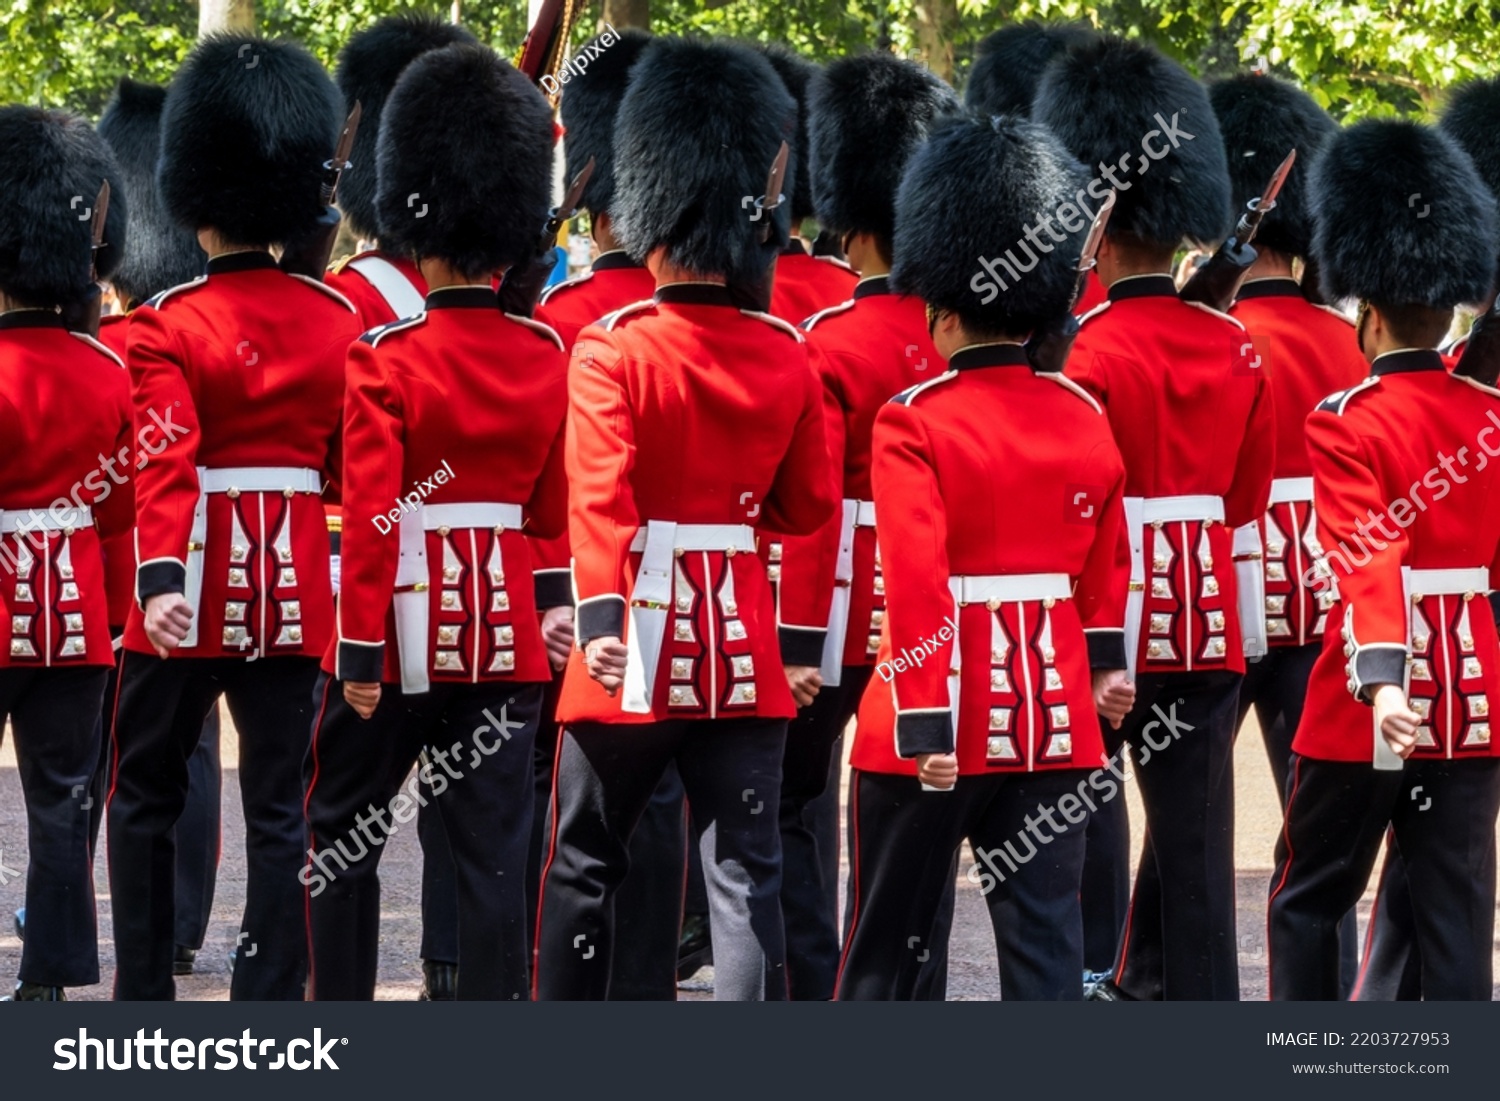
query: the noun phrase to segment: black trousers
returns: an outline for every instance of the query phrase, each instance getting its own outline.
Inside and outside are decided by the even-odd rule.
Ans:
[[[840,686],[823,688],[789,725],[783,768],[780,808],[783,866],[781,901],[785,929],[789,993],[793,1000],[827,1000],[832,998],[840,960],[836,901],[832,907],[826,878],[827,842],[809,811],[828,790],[835,747],[858,708],[874,666],[843,666]],[[822,807],[837,817],[838,795],[837,788]],[[834,841],[835,887],[837,883],[837,847]]]
[[[1083,914],[1085,970],[1096,973],[1112,972],[1117,963],[1121,936],[1131,900],[1130,857],[1130,826],[1126,800],[1122,795],[1106,803],[1100,803],[1089,817],[1086,829],[1086,850],[1081,882],[1080,899]],[[1124,735],[1100,719],[1106,752],[1117,769],[1124,770]]]
[[[1273,648],[1262,660],[1247,663],[1247,672],[1241,688],[1237,732],[1251,710],[1255,710],[1278,796],[1284,808],[1288,790],[1288,773],[1292,750],[1292,742],[1304,708],[1309,677],[1322,648],[1320,643],[1305,646]],[[1343,994],[1350,995],[1360,968],[1357,911],[1352,908],[1340,925],[1340,981]]]
[[[18,770],[27,814],[26,931],[18,977],[21,981],[49,986],[83,986],[99,982],[98,941],[89,826],[90,783],[99,755],[97,722],[107,671],[98,665],[66,668],[9,668],[0,670],[0,730],[8,717],[13,727]]]
[[[378,965],[380,906],[379,862],[387,837],[415,817],[425,796],[418,780],[426,781],[454,855],[459,916],[457,997],[462,1000],[520,1000],[528,996],[525,883],[532,805],[532,749],[543,696],[542,684],[434,684],[428,693],[403,696],[396,685],[385,685],[375,714],[365,721],[344,700],[341,682],[321,673],[318,682],[319,715],[306,761],[309,850],[300,878],[306,886],[311,954],[310,995],[315,1000],[369,1000],[374,996]],[[419,775],[402,785],[425,748],[430,759]]]
[[[1388,844],[1369,921],[1362,964],[1349,999],[1357,1001],[1417,1001],[1422,999],[1421,956],[1416,944],[1415,915],[1404,864],[1392,833],[1387,831]]]
[[[1144,675],[1137,679],[1137,700],[1121,731],[1131,750],[1147,822],[1142,855],[1122,937],[1115,982],[1128,997],[1143,1000],[1237,1000],[1239,995],[1233,852],[1233,793],[1232,752],[1241,675],[1227,672]]]
[[[615,949],[613,900],[630,867],[629,845],[634,831],[668,764],[675,761],[689,803],[706,874],[715,962],[715,994],[719,1000],[783,999],[786,995],[785,954],[780,906],[781,854],[777,813],[787,721],[748,718],[666,721],[637,725],[578,723],[565,731],[558,759],[549,850],[538,920],[537,997],[548,1000],[604,999],[609,991]]]
[[[1408,761],[1401,771],[1377,771],[1364,762],[1337,762],[1294,756],[1290,795],[1270,891],[1269,913],[1271,997],[1276,1000],[1332,1000],[1338,998],[1338,924],[1365,889],[1387,827],[1392,828],[1410,883],[1416,944],[1421,956],[1421,990],[1427,1000],[1489,1000],[1492,995],[1492,960],[1496,879],[1495,826],[1500,804],[1500,759]]]
[[[176,846],[174,830],[183,816],[189,788],[189,762],[202,738],[205,719],[224,695],[239,735],[239,777],[246,824],[247,871],[246,898],[230,992],[233,1000],[302,1000],[307,970],[302,891],[293,870],[302,866],[305,835],[302,813],[301,763],[307,749],[317,660],[308,657],[163,659],[128,651],[123,662],[115,725],[116,759],[108,808],[109,867],[117,957],[115,996],[122,1000],[173,999],[172,961],[176,919]]]
[[[212,708],[204,722],[200,741],[189,760],[189,786],[185,808],[173,835],[176,843],[176,910],[174,940],[177,945],[198,950],[205,940],[214,898],[220,852],[222,775],[220,756],[220,721],[218,709]],[[95,854],[113,767],[113,729],[121,650],[108,673],[100,719],[102,751],[91,789],[90,826],[90,850]],[[124,628],[112,629],[117,636]]]
[[[696,879],[704,915],[709,910],[701,860],[689,861],[694,846],[687,844],[692,827],[682,779],[675,762],[668,763],[638,822],[628,844],[629,870],[612,899],[612,924],[614,940],[607,999],[622,1001],[669,1001],[677,998],[676,967],[687,885]]]
[[[917,1000],[923,968],[932,961],[932,929],[953,886],[954,856],[965,837],[977,850],[1006,850],[1015,868],[996,857],[984,892],[996,938],[1003,998],[1010,1000],[1081,1000],[1083,937],[1078,893],[1085,848],[1085,818],[1073,823],[1053,818],[1062,830],[1040,829],[1043,809],[1054,810],[1064,795],[1072,794],[1083,815],[1076,793],[1088,772],[1072,769],[1031,773],[961,776],[951,792],[923,792],[916,778],[855,771],[850,800],[851,871],[846,935],[837,991],[839,1000]]]

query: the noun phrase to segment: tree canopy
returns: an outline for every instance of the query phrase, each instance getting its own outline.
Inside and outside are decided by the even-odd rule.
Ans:
[[[574,37],[586,40],[607,8],[617,25],[645,20],[658,33],[702,32],[784,43],[817,60],[877,47],[916,57],[961,85],[977,40],[1007,22],[1021,18],[1072,19],[1151,41],[1206,77],[1259,64],[1299,82],[1339,117],[1431,112],[1440,106],[1445,89],[1469,77],[1495,73],[1500,52],[1500,3],[1465,0],[1067,0],[594,0]],[[60,105],[96,114],[121,76],[160,82],[167,81],[198,34],[198,0],[0,0],[0,100]],[[507,56],[514,56],[525,33],[525,0],[258,0],[258,32],[296,37],[330,64],[349,35],[384,14],[407,9],[460,14],[465,24]]]

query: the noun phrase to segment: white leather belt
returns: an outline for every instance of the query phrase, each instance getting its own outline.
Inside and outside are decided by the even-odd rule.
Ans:
[[[1438,596],[1449,595],[1484,594],[1490,591],[1489,569],[1483,568],[1422,569],[1403,567],[1403,576],[1407,591],[1411,598],[1426,595]]]
[[[1244,656],[1248,660],[1259,660],[1268,654],[1268,629],[1266,619],[1264,548],[1259,523],[1252,522],[1236,529],[1233,534],[1232,553],[1237,584],[1237,603]]]
[[[830,687],[839,687],[851,607],[854,570],[854,548],[856,527],[874,525],[874,503],[847,498],[842,501],[842,512],[829,619],[821,661],[820,674],[824,684]]]
[[[855,525],[862,527],[874,527],[876,523],[874,502],[860,500],[854,502],[856,506],[856,512]]]
[[[224,493],[236,498],[242,492],[258,493],[277,492],[290,496],[297,492],[319,494],[323,484],[319,472],[308,468],[276,467],[211,468],[197,467],[200,492],[193,514],[185,564],[184,595],[196,613],[200,611],[203,579],[203,560],[208,521],[208,494]],[[203,615],[195,613],[181,646],[191,648],[198,644],[198,627]]]
[[[674,551],[755,551],[755,531],[745,524],[681,524],[671,521],[649,520],[636,532],[629,549],[642,554],[629,602],[628,648],[621,709],[631,713],[650,714],[657,669],[668,617],[674,598]]]
[[[524,511],[520,505],[505,503],[466,503],[416,504],[416,511],[403,513],[398,523],[400,548],[393,603],[403,694],[419,694],[429,691],[430,598],[429,593],[430,578],[426,549],[426,532],[440,529],[461,530],[505,528],[521,529]],[[476,616],[483,609],[473,609]]]
[[[76,507],[68,509],[68,519],[60,522],[48,511],[40,509],[22,510],[9,510],[0,512],[0,534],[12,534],[22,530],[26,532],[39,530],[64,531],[92,527],[94,522],[91,510],[88,506]]]
[[[1136,497],[1124,498],[1131,562],[1125,621],[1125,641],[1128,672],[1132,679],[1135,675],[1145,594],[1145,564],[1144,541],[1146,527],[1157,523],[1217,520],[1222,522],[1224,518],[1223,498],[1211,495],[1184,495],[1152,498]]]
[[[424,311],[426,300],[405,275],[388,260],[378,255],[372,254],[358,257],[349,262],[348,266],[360,274],[377,291],[398,320],[414,316]]]
[[[1273,505],[1294,502],[1310,502],[1313,498],[1313,478],[1308,477],[1274,479],[1272,483],[1269,503]]]
[[[1043,574],[983,576],[979,575],[958,576],[950,578],[950,589],[960,604],[985,603],[993,600],[1002,603],[1013,603],[1025,601],[1069,599],[1072,595],[1072,581],[1068,574],[1051,573]]]

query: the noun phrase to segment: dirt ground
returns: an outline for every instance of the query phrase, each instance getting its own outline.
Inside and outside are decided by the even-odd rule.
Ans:
[[[1255,1001],[1266,997],[1265,950],[1265,900],[1280,812],[1258,732],[1251,725],[1236,745],[1236,846],[1242,998]],[[237,781],[237,740],[227,713],[223,714],[225,768],[222,861],[210,929],[193,976],[178,979],[178,998],[190,1000],[225,1000],[228,996],[230,951],[234,945],[243,901],[244,871],[243,829]],[[378,999],[413,1000],[420,989],[420,852],[414,827],[399,830],[387,843],[382,863],[383,917]],[[949,997],[954,1000],[991,1000],[999,995],[994,945],[988,917],[977,887],[966,878],[972,857],[966,850],[959,869],[958,896],[951,950]],[[23,903],[24,872],[29,855],[20,785],[9,737],[0,752],[0,864],[21,873],[0,884],[0,985],[8,989],[18,966],[21,946],[13,932],[10,914]],[[95,870],[103,982],[94,987],[68,991],[73,1000],[94,1000],[108,997],[114,964],[109,891],[102,851]],[[707,968],[681,989],[683,999],[711,997],[712,973]],[[1143,818],[1135,784],[1126,784],[1134,842],[1138,849]],[[1360,908],[1361,931],[1368,914],[1372,886]]]

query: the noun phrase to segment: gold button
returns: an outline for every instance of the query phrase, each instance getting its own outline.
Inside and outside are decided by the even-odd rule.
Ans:
[[[748,701],[754,701],[756,697],[755,685],[746,685],[743,691],[744,698]]]
[[[673,703],[677,703],[681,702],[683,695],[682,690],[678,688],[672,688],[669,692],[669,701]]]
[[[688,597],[679,597],[677,600],[677,610],[681,612],[689,612],[691,608],[691,599]]]
[[[1000,600],[993,598],[986,601],[986,608],[991,611],[994,611],[998,609],[1000,605]]]
[[[514,653],[508,651],[500,654],[500,665],[504,667],[510,667],[514,665]]]
[[[451,533],[451,529],[448,525],[438,526],[437,531],[439,535],[445,537]]]
[[[1424,598],[1423,594],[1417,593],[1412,594],[1412,603],[1420,603]]]
[[[242,545],[234,545],[232,548],[232,556],[236,559],[240,559],[246,556],[248,552],[248,548]]]
[[[1161,530],[1163,526],[1163,522],[1159,520],[1157,521],[1153,521],[1151,526],[1156,530]]]
[[[1413,646],[1418,649],[1425,649],[1429,642],[1428,636],[1418,636],[1413,639]]]
[[[76,530],[75,528],[71,526],[64,529],[63,533],[66,537],[70,537],[74,535]]]
[[[236,636],[235,629],[231,627],[224,627],[223,634],[224,641],[229,642],[234,640]]]
[[[726,549],[725,553],[727,557],[734,557],[737,552],[735,547],[732,546]]]
[[[445,666],[449,664],[450,656],[447,652],[439,652],[436,657],[436,664],[439,666]]]
[[[682,558],[685,552],[681,547],[677,548],[674,548],[674,556],[678,558]]]
[[[1213,569],[1213,560],[1211,556],[1206,556],[1203,560],[1202,567],[1204,569]]]
[[[230,499],[235,499],[239,497],[241,491],[236,487],[230,487],[226,492],[226,496]]]
[[[441,600],[441,604],[443,608],[452,608],[456,606],[456,596],[452,593],[444,593]]]
[[[1355,692],[1357,687],[1357,682],[1352,678],[1347,681],[1347,689],[1351,694]]]
[[[513,631],[512,627],[507,625],[500,628],[500,637],[502,641],[508,643],[513,640]]]
[[[445,567],[443,572],[445,580],[450,581],[457,580],[459,570],[455,567]]]
[[[1044,608],[1049,609],[1049,610],[1054,608],[1056,604],[1055,598],[1049,598],[1044,599],[1043,604]]]
[[[283,491],[285,498],[292,498],[295,491],[290,487],[286,487]]]
[[[1055,661],[1056,654],[1054,648],[1048,647],[1043,650],[1044,661],[1051,662]]]
[[[1162,571],[1166,569],[1167,565],[1166,559],[1164,557],[1158,556],[1153,559],[1153,569],[1157,571]]]
[[[288,636],[291,641],[295,642],[300,641],[302,637],[302,633],[299,627],[291,627],[288,631]]]
[[[494,529],[494,534],[498,536],[503,534],[505,530],[504,525],[496,525]]]
[[[737,607],[735,602],[731,600],[724,603],[724,612],[728,615],[735,615]]]

